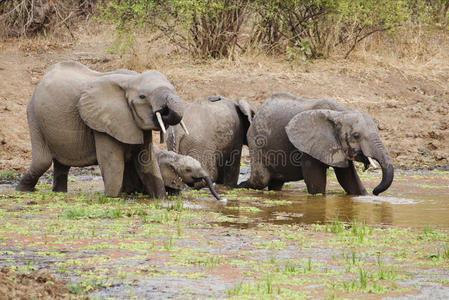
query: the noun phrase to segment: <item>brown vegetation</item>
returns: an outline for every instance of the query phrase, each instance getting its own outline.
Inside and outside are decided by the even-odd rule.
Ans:
[[[40,0],[12,0],[8,1],[0,2],[0,36],[14,37],[23,36],[33,36],[37,34],[44,34],[55,33],[63,27],[69,30],[71,35],[71,28],[76,20],[83,16],[87,18],[91,15],[96,4],[97,0],[88,0],[72,1],[64,0],[60,1]]]

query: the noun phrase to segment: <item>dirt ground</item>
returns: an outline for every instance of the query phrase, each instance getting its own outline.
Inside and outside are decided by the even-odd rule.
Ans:
[[[0,42],[0,170],[8,169],[23,172],[27,167],[32,156],[26,117],[26,107],[35,86],[50,65],[63,60],[77,60],[98,71],[108,71],[119,68],[128,68],[140,71],[147,69],[157,69],[166,74],[182,97],[189,102],[203,96],[220,95],[233,99],[243,98],[257,106],[268,96],[274,92],[285,91],[307,98],[334,98],[348,107],[368,113],[377,122],[382,140],[390,152],[396,167],[417,169],[449,166],[449,62],[449,38],[445,39],[433,56],[423,59],[404,61],[388,59],[358,52],[348,60],[338,59],[318,60],[311,62],[291,62],[282,57],[268,57],[263,55],[249,54],[234,60],[196,61],[163,42],[148,43],[148,38],[139,40],[129,55],[110,54],[107,50],[112,44],[111,34],[102,26],[86,26],[73,32],[76,39],[60,39],[43,38],[30,40],[22,39],[8,39]]]
[[[67,282],[55,279],[53,276],[45,272],[35,272],[28,274],[18,274],[8,268],[2,268],[0,271],[0,299],[8,300],[19,299],[68,299],[69,291],[67,287]]]

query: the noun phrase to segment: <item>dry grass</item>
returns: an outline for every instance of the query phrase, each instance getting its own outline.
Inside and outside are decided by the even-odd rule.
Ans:
[[[402,28],[393,33],[381,33],[375,34],[365,40],[358,46],[354,56],[358,59],[362,59],[366,62],[371,60],[376,61],[382,61],[386,64],[392,65],[396,67],[405,66],[412,69],[416,67],[418,72],[420,68],[447,68],[447,61],[449,61],[449,32],[445,30],[419,27],[410,25],[410,26]]]

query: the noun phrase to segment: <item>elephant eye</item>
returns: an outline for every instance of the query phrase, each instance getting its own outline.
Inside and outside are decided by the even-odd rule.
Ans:
[[[186,168],[186,170],[184,170],[188,173],[191,173],[192,171],[192,169],[190,168]]]
[[[141,99],[145,99],[147,97],[144,95],[139,95],[140,100]]]
[[[356,132],[357,133],[353,133],[353,135],[352,135],[354,139],[359,139],[360,137],[360,133]]]

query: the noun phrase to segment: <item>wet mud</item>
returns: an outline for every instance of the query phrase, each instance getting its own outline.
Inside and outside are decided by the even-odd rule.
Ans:
[[[12,184],[0,184],[0,267],[20,275],[44,271],[65,284],[67,297],[78,298],[164,299],[169,298],[267,298],[286,299],[347,297],[354,298],[421,299],[449,297],[449,180],[449,171],[397,171],[392,187],[380,196],[345,196],[334,175],[329,174],[327,195],[308,195],[302,182],[288,183],[281,192],[229,189],[217,185],[217,189],[227,202],[216,201],[207,190],[187,191],[166,201],[156,201],[137,194],[120,199],[104,197],[101,178],[94,169],[87,173],[75,173],[70,176],[68,194],[51,193],[48,178],[38,185],[39,192],[27,194],[14,193]],[[370,191],[381,179],[381,172],[365,172],[360,177]]]

